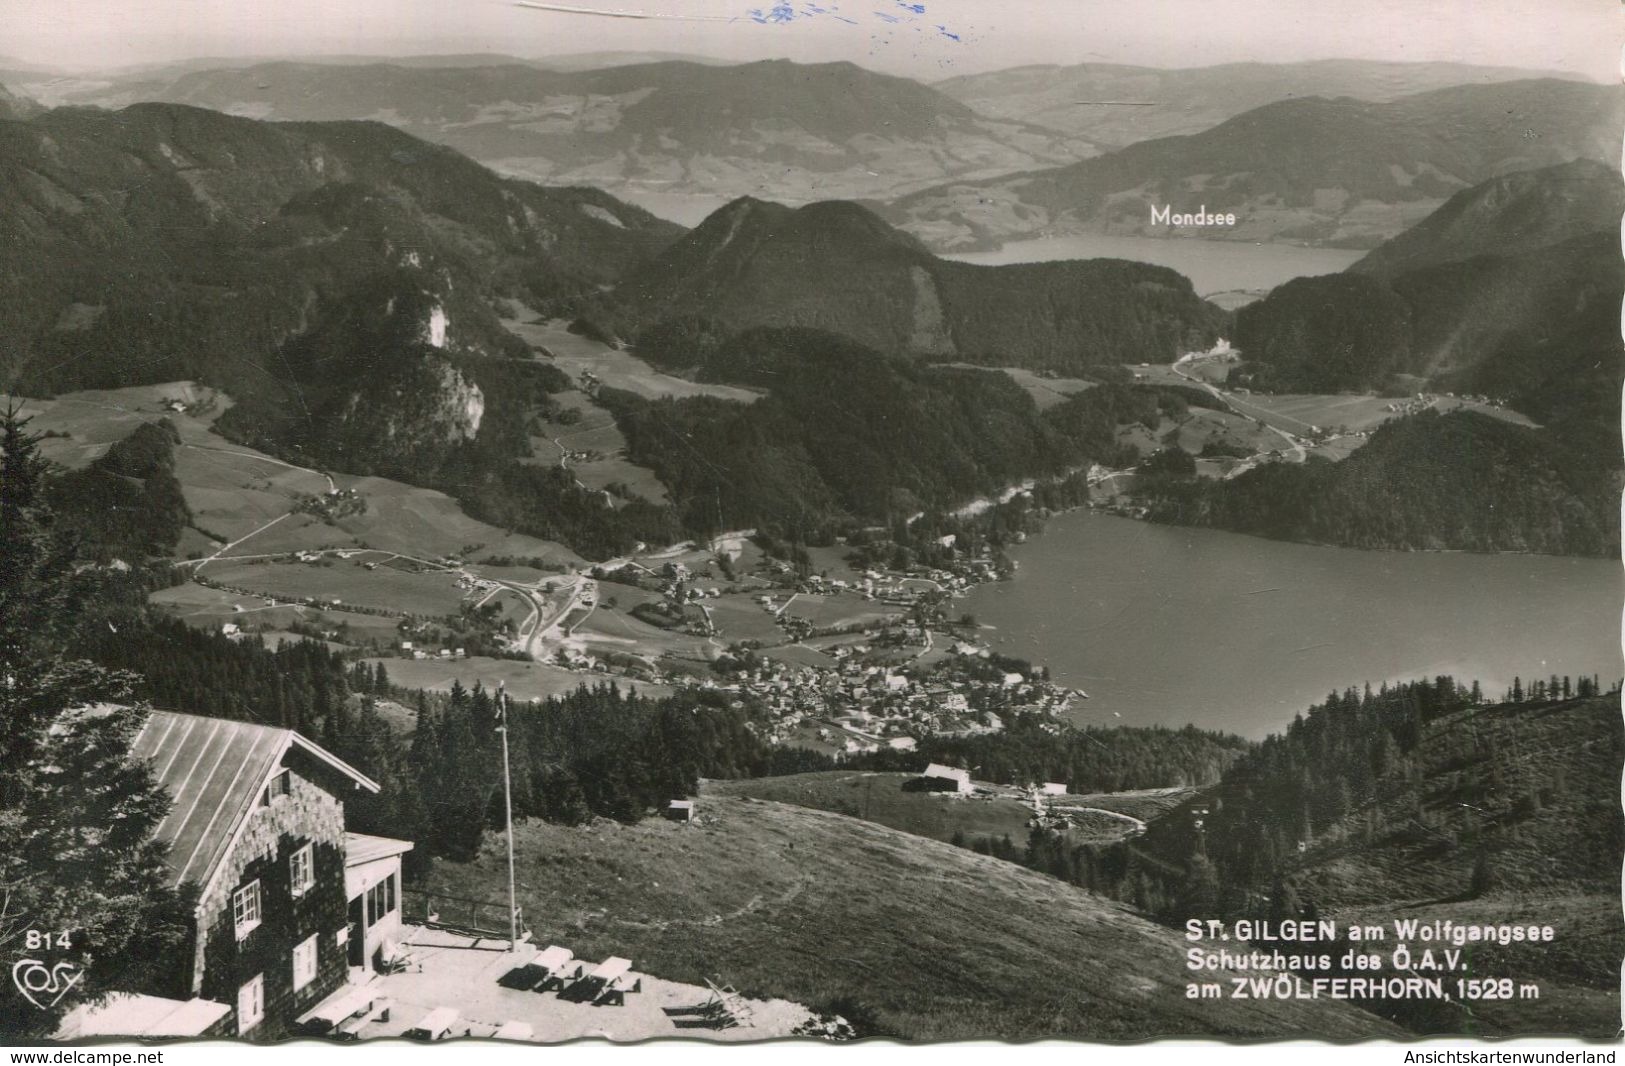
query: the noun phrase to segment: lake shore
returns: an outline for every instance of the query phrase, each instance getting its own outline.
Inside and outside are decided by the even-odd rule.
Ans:
[[[1610,560],[1508,553],[1370,551],[1280,542],[1214,530],[1160,525],[1079,510],[1055,514],[1042,532],[1010,552],[1021,565],[1013,580],[979,586],[962,601],[979,622],[994,626],[994,650],[1049,666],[1057,683],[1086,689],[1092,698],[1068,714],[1081,724],[1196,725],[1259,737],[1278,730],[1329,690],[1441,674],[1482,681],[1492,692],[1519,675],[1618,673],[1617,606],[1625,587],[1618,565]]]

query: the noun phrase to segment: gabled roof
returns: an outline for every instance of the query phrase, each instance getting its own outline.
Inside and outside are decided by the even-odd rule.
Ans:
[[[292,730],[165,711],[153,711],[132,745],[132,755],[149,763],[155,778],[172,797],[171,812],[157,828],[155,837],[169,845],[168,864],[177,885],[191,880],[205,886],[226,855],[262,792],[292,747],[300,748],[372,792],[380,788],[375,782]]]

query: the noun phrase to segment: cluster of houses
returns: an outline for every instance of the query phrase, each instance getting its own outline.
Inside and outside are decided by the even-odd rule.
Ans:
[[[322,493],[305,496],[298,501],[295,510],[322,518],[333,520],[365,512],[367,508],[366,499],[355,488],[334,488]]]
[[[899,670],[894,664],[872,661],[869,645],[850,645],[829,649],[837,661],[833,670],[758,658],[723,680],[688,681],[697,687],[747,696],[769,713],[773,723],[767,738],[776,743],[802,743],[851,754],[913,749],[920,735],[982,735],[1002,730],[1007,713],[1034,711],[1053,715],[1065,708],[1074,695],[1068,690],[1016,673],[966,669],[962,660],[985,658],[988,649],[959,641],[945,661],[928,672]]]
[[[408,640],[399,641],[398,648],[401,657],[416,660],[423,660],[434,658],[447,660],[467,658],[467,654],[465,649],[461,647],[452,648],[444,647],[437,649],[427,649],[415,646],[415,642]]]

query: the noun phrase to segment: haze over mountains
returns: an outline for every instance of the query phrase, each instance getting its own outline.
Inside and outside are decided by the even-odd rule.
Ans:
[[[876,74],[846,62],[802,66],[779,60],[723,67],[687,61],[663,61],[585,70],[551,70],[527,63],[473,65],[278,63],[142,77],[70,94],[66,101],[117,106],[138,100],[184,103],[255,118],[284,120],[377,119],[461,151],[505,173],[560,184],[590,183],[604,189],[731,196],[748,193],[795,201],[890,195],[960,176],[979,177],[1068,162],[1094,153],[1088,141],[1016,120],[984,118],[951,98],[911,80]]]
[[[1193,69],[1166,69],[1098,63],[1069,66],[1029,66],[956,77],[934,83],[934,87],[984,115],[1022,120],[1084,137],[1113,148],[1149,139],[1197,133],[1251,109],[1278,101],[1314,96],[1383,102],[1443,88],[1568,75],[1557,72],[1436,62],[1401,63],[1332,59],[1293,63],[1233,63]]]
[[[695,58],[631,52],[525,59],[499,55],[414,56],[383,61],[342,55],[300,60],[197,59],[90,79],[14,74],[12,83],[48,103],[120,107],[139,100],[185,103],[245,116],[281,120],[377,119],[460,150],[504,173],[559,184],[589,184],[625,196],[699,196],[718,202],[742,195],[789,203],[834,199],[891,199],[928,188],[933,191],[904,205],[897,218],[937,248],[985,247],[1009,237],[1082,228],[1133,231],[1126,201],[1242,204],[1250,218],[1228,238],[1373,244],[1423,215],[1448,192],[1504,170],[1601,153],[1593,144],[1575,145],[1572,129],[1539,125],[1550,108],[1574,101],[1496,89],[1539,72],[1441,63],[1408,64],[1345,60],[1164,70],[1099,64],[1024,68],[952,78],[931,87],[845,63],[799,64],[781,60],[731,65]],[[1524,126],[1541,131],[1532,161],[1494,159],[1464,169],[1436,144],[1411,144],[1420,131],[1468,128],[1505,113],[1501,101],[1530,112]],[[1199,134],[1245,113],[1285,102],[1311,108],[1271,112],[1216,137],[1073,172],[1072,166],[1118,147],[1170,136]],[[1287,144],[1319,124],[1372,172],[1351,188],[1340,183],[1342,158],[1303,152]],[[1324,103],[1342,97],[1377,105],[1440,89],[1467,95],[1386,114]],[[1254,152],[1295,158],[1283,175],[1250,175]],[[1610,122],[1603,86],[1571,82],[1598,94],[1589,111],[1602,128]]]
[[[907,196],[891,206],[887,217],[940,250],[990,247],[1007,240],[1044,235],[1096,232],[1170,235],[1170,226],[1151,221],[1152,208],[1235,213],[1236,226],[1180,227],[1178,235],[1370,247],[1420,220],[1457,190],[1501,174],[1587,158],[1613,163],[1618,153],[1618,131],[1625,122],[1625,95],[1614,87],[1551,78],[1441,89],[1385,103],[1315,97],[1267,103],[1198,134],[1146,141],[1068,166],[973,183],[953,183]]]

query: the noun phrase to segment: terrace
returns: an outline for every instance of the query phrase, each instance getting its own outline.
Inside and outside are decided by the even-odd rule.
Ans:
[[[813,1017],[805,1007],[783,1000],[749,1000],[728,990],[664,980],[634,970],[637,990],[596,1006],[589,996],[575,994],[575,985],[541,991],[509,986],[515,970],[534,969],[542,951],[528,942],[509,953],[506,940],[406,924],[401,932],[410,960],[400,972],[376,975],[366,987],[370,999],[389,1002],[388,1020],[373,1018],[355,1032],[360,1039],[403,1036],[434,1012],[447,1008],[459,1014],[448,1035],[488,1038],[501,1035],[545,1044],[592,1037],[618,1041],[684,1036],[727,1041],[763,1040],[787,1036]],[[575,959],[576,966],[590,974],[598,963]]]

